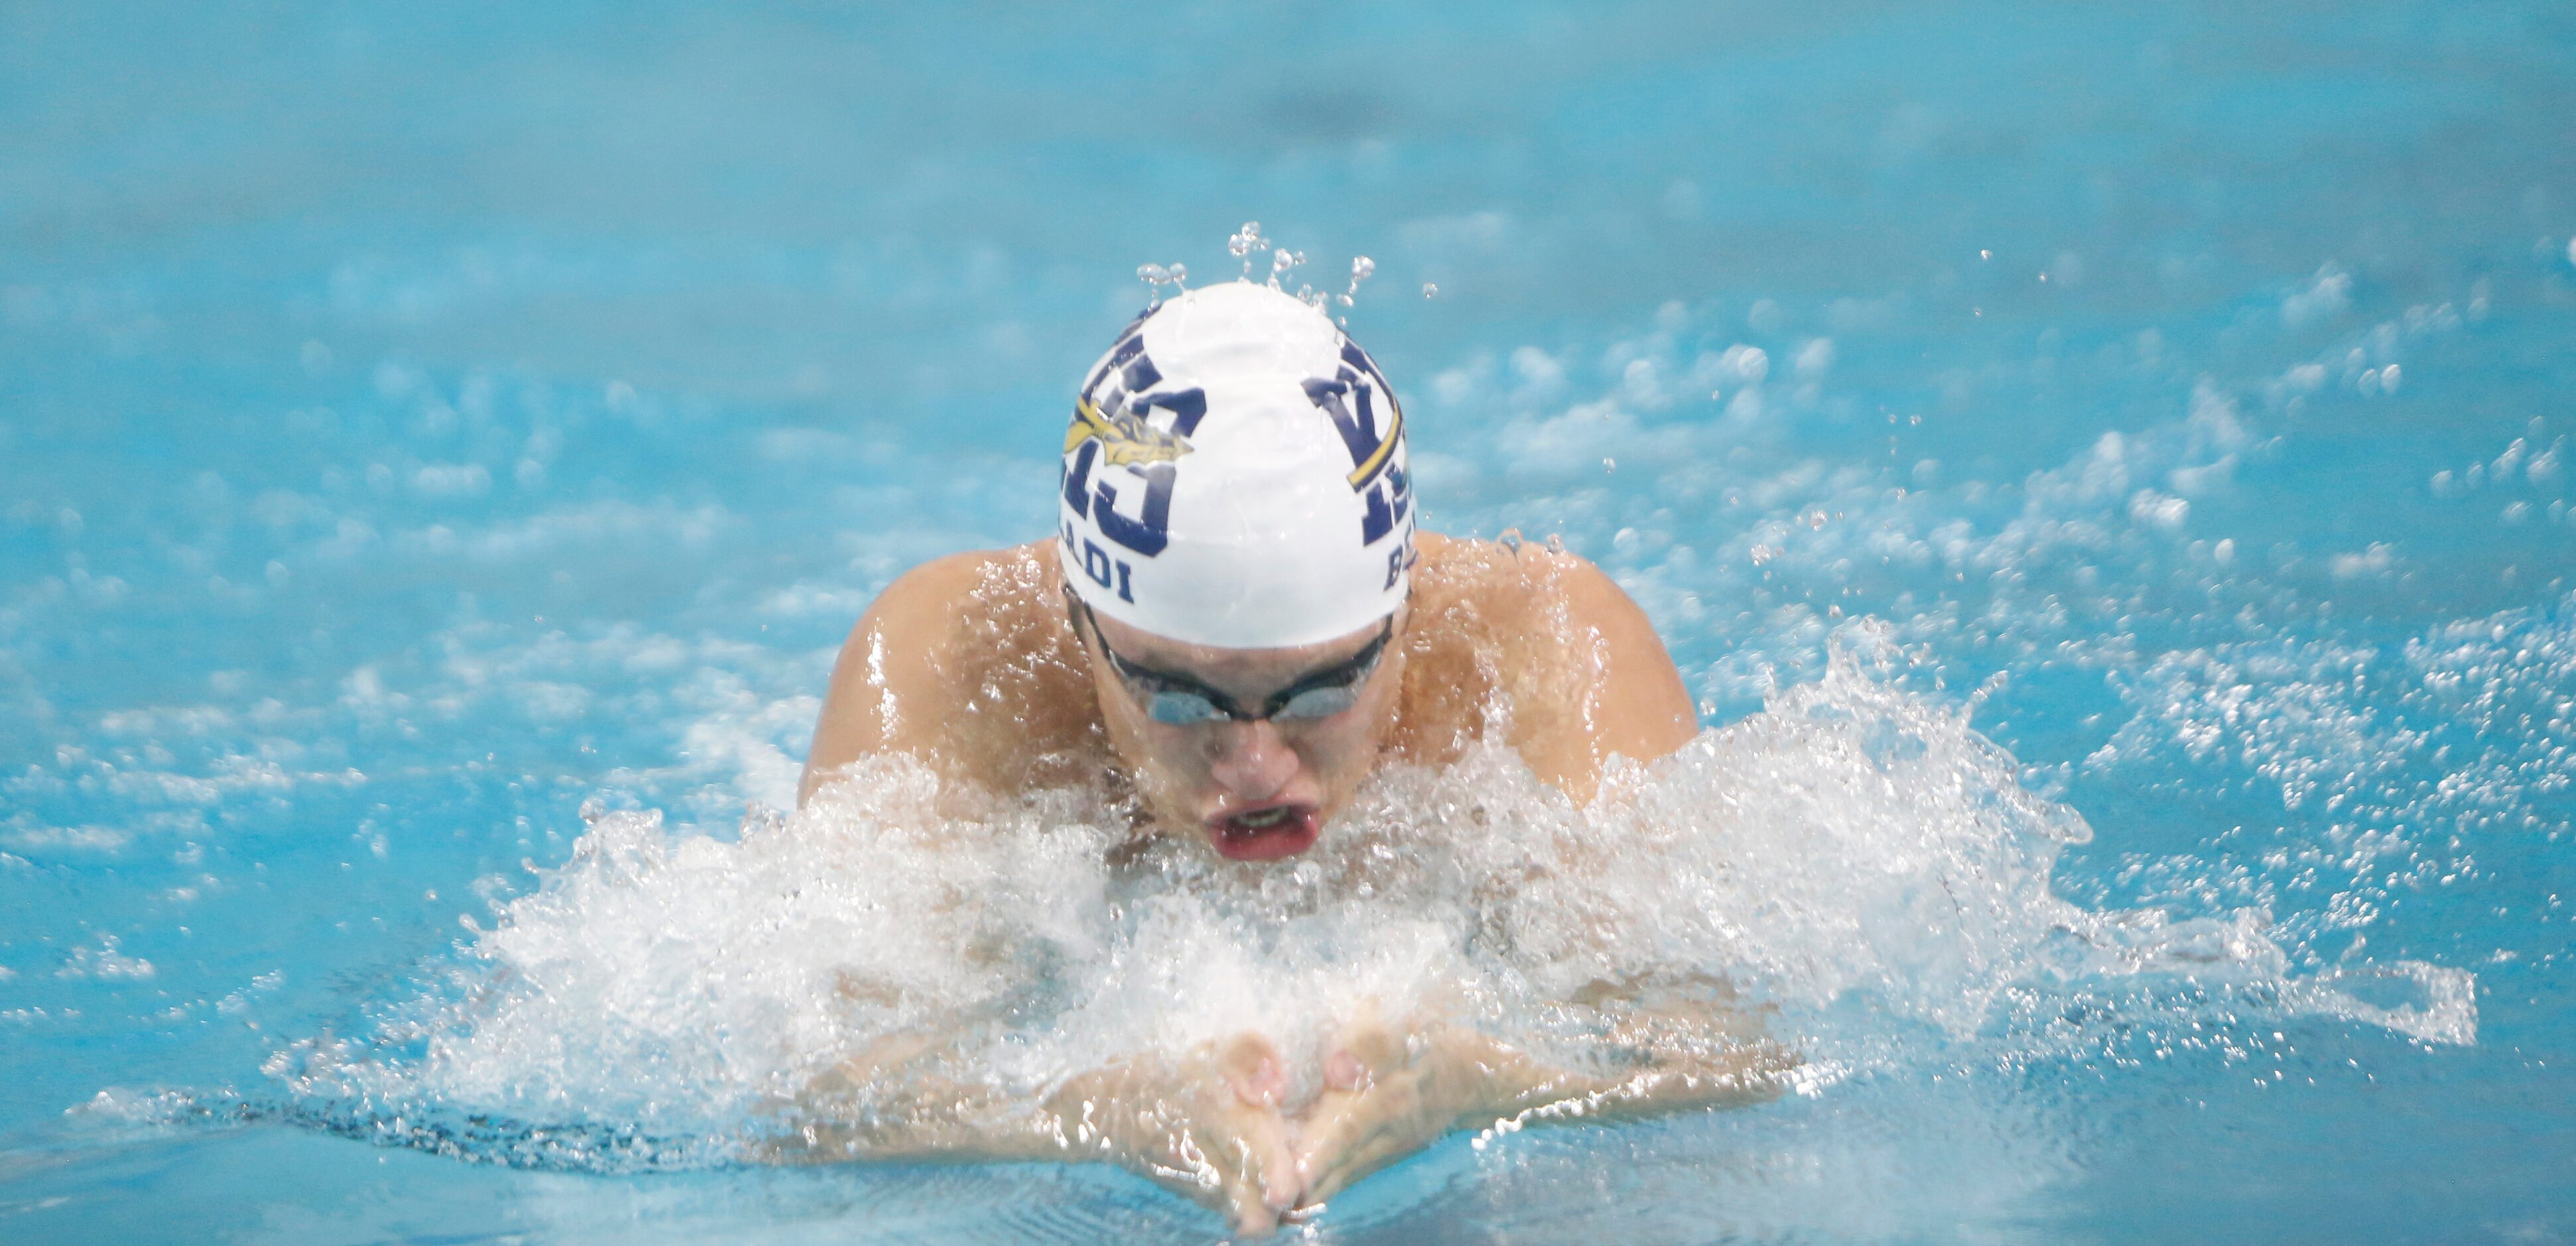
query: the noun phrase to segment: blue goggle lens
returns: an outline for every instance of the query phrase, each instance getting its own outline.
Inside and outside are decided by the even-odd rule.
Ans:
[[[1232,717],[1204,696],[1188,692],[1160,691],[1152,695],[1147,707],[1148,715],[1153,721],[1169,725],[1186,726],[1226,720]]]
[[[1153,693],[1147,704],[1148,715],[1153,721],[1169,725],[1188,726],[1229,720],[1235,716],[1206,697],[1192,692],[1164,690]],[[1273,718],[1307,720],[1324,718],[1350,710],[1358,699],[1357,681],[1350,685],[1310,688],[1299,692],[1272,714]]]

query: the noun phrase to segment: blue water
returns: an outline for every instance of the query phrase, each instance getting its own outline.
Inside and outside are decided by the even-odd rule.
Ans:
[[[1719,737],[1698,793],[1751,773],[1782,812],[1744,824],[1783,884],[1857,893],[1866,941],[1804,933],[1752,956],[1833,985],[1782,993],[1783,1022],[1844,1072],[1758,1109],[1450,1140],[1340,1198],[1312,1231],[1333,1240],[2561,1240],[2576,1236],[2576,1042],[2567,930],[2576,883],[2576,147],[2576,16],[2544,3],[1324,6],[1234,2],[1170,7],[817,8],[7,5],[0,13],[0,1240],[1209,1240],[1215,1216],[1099,1165],[738,1167],[693,1131],[580,1088],[677,1075],[609,1041],[547,1065],[500,1046],[448,1065],[403,1023],[508,961],[487,933],[584,931],[582,810],[658,811],[679,845],[753,853],[792,787],[835,645],[873,593],[913,562],[1047,531],[1056,432],[1076,374],[1145,298],[1141,262],[1232,276],[1222,240],[1247,218],[1310,260],[1288,278],[1339,290],[1353,254],[1377,260],[1350,322],[1405,395],[1428,526],[1560,539],[1609,568],[1653,615]],[[1973,822],[2003,847],[1957,860],[2039,862],[1992,896],[1994,931],[2062,913],[2147,915],[2185,933],[2126,970],[2049,971],[2042,943],[1960,970],[1959,937],[1867,899],[1873,846],[1962,843]],[[1834,776],[1885,771],[1916,786],[1884,841]],[[319,1088],[316,1051],[413,1077],[391,1098]],[[683,944],[702,929],[666,883],[659,930]],[[1805,827],[1839,833],[1800,874]]]

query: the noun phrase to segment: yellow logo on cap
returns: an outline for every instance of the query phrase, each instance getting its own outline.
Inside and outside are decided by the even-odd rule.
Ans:
[[[1382,390],[1386,397],[1389,414],[1388,425],[1375,450],[1368,454],[1349,474],[1348,479],[1354,491],[1362,490],[1384,468],[1403,439],[1403,420],[1401,411],[1390,390]]]
[[[1063,452],[1070,455],[1085,441],[1097,439],[1102,448],[1105,466],[1122,466],[1174,461],[1194,448],[1182,437],[1157,430],[1140,417],[1129,415],[1105,416],[1086,398],[1078,399],[1073,420],[1068,429]]]

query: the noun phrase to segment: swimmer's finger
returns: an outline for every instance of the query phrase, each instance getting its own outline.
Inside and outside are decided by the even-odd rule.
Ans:
[[[1322,1093],[1308,1111],[1298,1135],[1294,1151],[1297,1170],[1310,1185],[1329,1161],[1329,1156],[1344,1147],[1346,1136],[1354,1126],[1353,1105],[1369,1092],[1335,1087]]]
[[[1266,1151],[1261,1168],[1265,1204],[1274,1212],[1283,1212],[1297,1205],[1302,1199],[1305,1184],[1297,1162],[1296,1154],[1287,1135],[1286,1123],[1272,1114],[1268,1120],[1262,1143]]]
[[[1257,1032],[1245,1031],[1214,1049],[1210,1057],[1222,1087],[1212,1122],[1226,1134],[1235,1157],[1226,1195],[1239,1214],[1246,1207],[1260,1207],[1271,1220],[1296,1202],[1303,1185],[1297,1174],[1287,1126],[1275,1110],[1287,1087],[1286,1068],[1274,1044]]]
[[[1276,1099],[1276,1090],[1265,1083],[1276,1073],[1276,1055],[1263,1043],[1253,1069],[1237,1069],[1253,1076],[1228,1078],[1230,1084],[1210,1088],[1217,1097],[1204,1121],[1219,1139],[1230,1199],[1239,1205],[1258,1203],[1274,1216],[1295,1204],[1304,1187],[1298,1172],[1290,1125],[1275,1109],[1262,1101]]]
[[[1263,1236],[1275,1231],[1278,1221],[1278,1212],[1269,1205],[1258,1179],[1239,1179],[1228,1184],[1225,1190],[1226,1209],[1232,1219],[1236,1232],[1248,1236]]]
[[[1224,1185],[1225,1201],[1239,1231],[1249,1234],[1266,1234],[1275,1227],[1280,1215],[1299,1203],[1304,1184],[1297,1178],[1293,1155],[1279,1132],[1257,1126],[1236,1139],[1237,1161]]]
[[[1324,1202],[1363,1177],[1427,1143],[1439,1131],[1423,1112],[1418,1095],[1405,1088],[1367,1092],[1363,1097],[1376,1098],[1379,1102],[1355,1105],[1333,1123],[1333,1132],[1325,1146],[1301,1157],[1300,1172],[1306,1178],[1305,1203],[1310,1206]]]
[[[1304,1197],[1308,1206],[1320,1205],[1361,1179],[1414,1151],[1430,1139],[1411,1132],[1380,1131],[1346,1156],[1320,1180],[1310,1185]]]
[[[1426,1140],[1420,1091],[1413,1078],[1393,1078],[1367,1090],[1327,1093],[1310,1118],[1299,1146],[1298,1167],[1308,1203],[1319,1201],[1383,1162],[1385,1157]]]

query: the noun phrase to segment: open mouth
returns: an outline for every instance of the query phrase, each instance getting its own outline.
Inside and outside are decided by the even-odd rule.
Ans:
[[[1240,812],[1211,820],[1206,824],[1210,839],[1221,855],[1233,860],[1250,861],[1276,860],[1294,855],[1311,847],[1318,837],[1319,817],[1316,808],[1300,805],[1276,805]]]

